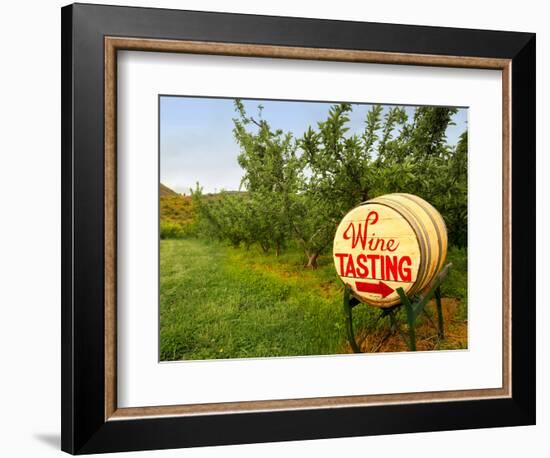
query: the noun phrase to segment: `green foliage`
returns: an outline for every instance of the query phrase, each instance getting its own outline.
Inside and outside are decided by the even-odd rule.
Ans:
[[[238,117],[234,118],[234,137],[242,149],[237,159],[244,172],[241,184],[247,189],[246,210],[244,214],[248,237],[244,240],[247,245],[254,241],[258,242],[264,251],[274,248],[278,255],[285,246],[291,234],[290,200],[298,191],[299,162],[296,156],[296,144],[291,133],[285,133],[281,130],[272,130],[267,122],[262,117],[262,105],[258,107],[258,120],[247,114],[241,101],[237,99],[234,104]]]
[[[442,284],[441,287],[443,297],[450,297],[459,299],[460,303],[456,319],[467,320],[467,306],[468,302],[467,287],[467,277],[468,273],[467,262],[467,250],[464,248],[459,248],[455,246],[450,246],[448,250],[447,258],[446,262],[451,262],[453,265],[448,276]]]
[[[160,226],[160,239],[182,238],[184,235],[184,231],[182,225],[174,222],[168,221],[162,221],[161,219]]]
[[[199,217],[198,232],[202,235],[217,240],[225,240],[235,247],[242,245],[249,247],[256,242],[261,245],[264,251],[268,251],[271,244],[268,224],[268,220],[262,218],[265,210],[258,202],[251,199],[249,193],[239,193],[222,191],[214,198],[205,198],[198,183],[196,187],[192,192],[193,201]]]
[[[447,144],[445,133],[457,109],[444,107],[418,107],[410,120],[403,107],[396,106],[384,111],[383,107],[374,104],[367,114],[362,135],[350,135],[349,126],[352,104],[344,103],[331,106],[326,119],[308,128],[301,138],[294,138],[292,133],[273,129],[262,116],[263,107],[259,105],[257,117],[249,115],[238,98],[235,102],[234,135],[240,149],[238,160],[244,172],[242,181],[243,193],[220,193],[219,199],[206,201],[198,189],[194,193],[193,202],[198,211],[203,229],[201,233],[247,247],[257,244],[266,252],[273,250],[278,254],[294,240],[303,248],[307,266],[315,269],[317,257],[330,245],[337,225],[345,213],[362,202],[382,194],[400,192],[416,194],[434,205],[442,214],[446,222],[451,243],[464,248],[467,244],[467,132],[463,133],[456,148]]]
[[[319,123],[317,131],[310,127],[297,143],[303,153],[301,157],[302,172],[300,176],[302,182],[300,192],[295,201],[293,226],[298,239],[302,244],[308,258],[317,257],[332,240],[337,225],[343,214],[362,200],[370,183],[370,178],[364,173],[369,157],[358,135],[346,136],[351,108],[350,103],[331,106],[327,120]]]
[[[428,201],[442,214],[447,226],[450,243],[463,247],[467,245],[467,130],[463,133],[456,147],[450,147],[446,142],[445,133],[457,109],[442,107],[417,107],[412,122],[408,122],[404,113],[397,108],[390,110],[386,116],[385,125],[378,140],[378,154],[371,167],[372,185],[370,192],[370,197],[393,192],[404,192],[418,195]],[[388,123],[391,124],[391,131],[399,131],[394,137],[386,137]]]

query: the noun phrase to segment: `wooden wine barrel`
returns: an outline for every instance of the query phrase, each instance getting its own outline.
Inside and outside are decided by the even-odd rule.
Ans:
[[[443,267],[447,251],[447,232],[443,218],[432,205],[415,195],[399,193],[380,196],[368,201],[353,209],[342,219],[336,231],[333,247],[334,262],[338,274],[344,283],[350,285],[353,295],[362,302],[379,307],[390,307],[401,302],[395,289],[402,287],[408,296],[423,292]]]

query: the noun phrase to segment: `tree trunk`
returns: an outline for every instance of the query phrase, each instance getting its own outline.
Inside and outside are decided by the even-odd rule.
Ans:
[[[278,257],[279,257],[281,249],[281,247],[279,242],[276,242],[275,252],[277,258]]]
[[[308,262],[306,266],[305,265],[306,268],[315,269],[317,268],[317,259],[319,254],[317,253],[312,253],[314,254],[309,254],[307,255],[308,259]]]

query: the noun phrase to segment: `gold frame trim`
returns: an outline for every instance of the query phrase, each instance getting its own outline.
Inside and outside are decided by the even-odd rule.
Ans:
[[[104,166],[105,192],[104,196],[105,230],[104,234],[105,248],[105,403],[104,408],[106,421],[124,420],[148,417],[240,413],[264,411],[328,408],[375,405],[467,400],[511,397],[511,230],[511,60],[488,58],[377,52],[368,51],[206,42],[113,37],[104,37],[105,70],[104,93]],[[117,50],[124,50],[252,57],[258,57],[349,62],[488,69],[502,70],[502,113],[503,247],[503,289],[502,294],[503,316],[502,351],[503,384],[501,388],[376,395],[347,396],[239,402],[122,408],[117,408],[116,281],[116,254],[117,238],[116,215],[117,186],[116,171],[116,147]]]

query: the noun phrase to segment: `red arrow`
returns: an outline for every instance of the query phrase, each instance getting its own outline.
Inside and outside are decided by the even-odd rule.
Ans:
[[[378,283],[371,283],[356,281],[355,283],[357,291],[362,292],[368,293],[379,294],[384,298],[386,297],[395,290],[380,280]]]

